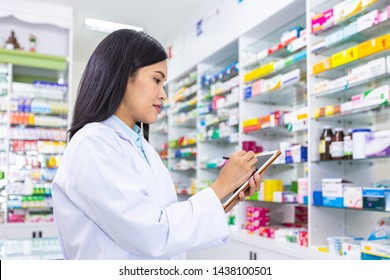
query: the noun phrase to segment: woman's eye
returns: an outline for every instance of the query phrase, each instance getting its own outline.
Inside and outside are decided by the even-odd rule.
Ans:
[[[158,84],[162,83],[161,82],[161,80],[157,78],[154,78],[155,82]]]

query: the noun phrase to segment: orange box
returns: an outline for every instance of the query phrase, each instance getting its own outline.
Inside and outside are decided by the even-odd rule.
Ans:
[[[329,70],[332,68],[331,64],[331,59],[329,58],[327,58],[314,65],[313,66],[313,75],[315,75],[322,72]]]
[[[384,50],[390,48],[390,34],[386,34],[386,35],[366,41],[358,45],[359,58],[365,57]]]
[[[332,68],[335,68],[344,64],[346,64],[353,61],[358,59],[359,58],[358,54],[359,54],[358,46],[354,46],[354,47],[349,48],[340,52],[336,53],[331,56],[331,62]]]
[[[271,126],[271,115],[267,115],[259,117],[259,122],[261,130],[262,129],[267,128]]]

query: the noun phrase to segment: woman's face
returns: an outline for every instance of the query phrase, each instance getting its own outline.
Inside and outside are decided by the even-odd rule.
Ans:
[[[115,114],[119,118],[133,129],[135,123],[138,122],[149,124],[155,123],[162,108],[162,103],[167,97],[164,87],[164,83],[167,77],[167,65],[166,61],[162,61],[155,64],[143,67],[139,69],[137,74],[133,77],[129,78],[125,94]]]

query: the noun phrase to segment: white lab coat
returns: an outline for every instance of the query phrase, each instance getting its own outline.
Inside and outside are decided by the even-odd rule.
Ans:
[[[199,192],[184,202],[178,202],[173,183],[168,171],[151,145],[143,139],[143,146],[147,160],[123,130],[113,119],[109,119],[103,122],[89,124],[76,133],[67,147],[53,183],[53,194],[54,213],[60,240],[65,259],[183,259],[187,251],[226,243],[229,235],[226,219],[221,203],[212,189],[208,188]]]

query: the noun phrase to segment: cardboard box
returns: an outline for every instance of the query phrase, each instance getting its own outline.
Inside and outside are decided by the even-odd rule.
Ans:
[[[263,80],[259,80],[254,82],[253,83],[251,87],[251,96],[255,96],[261,94],[263,92],[264,92]]]
[[[341,207],[341,209],[344,205],[343,191],[344,187],[349,187],[353,186],[353,183],[344,179],[340,178],[323,178],[322,181],[322,189],[323,201],[322,206]]]
[[[281,78],[282,87],[285,87],[296,82],[300,80],[300,75],[301,71],[299,68],[291,71],[282,75]]]
[[[381,240],[361,241],[361,256],[362,260],[390,260],[390,240],[386,240],[385,239]]]
[[[383,58],[376,59],[368,62],[365,66],[367,74],[367,79],[369,78],[373,78],[378,76],[386,74],[386,59],[385,57],[381,57]]]
[[[323,30],[324,30],[334,25],[333,14],[333,9],[329,9],[315,16],[311,19],[311,29],[313,33]]]
[[[385,105],[389,103],[389,85],[385,85],[374,89],[364,92],[364,98],[363,103],[364,101],[364,107],[369,107],[374,106]]]
[[[386,199],[385,194],[389,192],[390,192],[390,189],[385,188],[365,187],[363,189],[363,208],[368,209],[385,210],[386,208]]]
[[[330,84],[330,89],[333,90],[339,89],[343,89],[348,87],[348,78],[347,76],[343,76],[343,77],[338,78],[331,81]]]
[[[361,241],[357,240],[353,240],[349,241],[343,241],[342,244],[342,255],[348,258],[355,259],[360,259],[361,255]]]
[[[281,87],[282,83],[282,76],[280,75],[278,75],[276,76],[266,80],[264,84],[264,87],[266,92],[275,90]]]
[[[343,33],[344,37],[345,38],[349,37],[357,33],[358,32],[357,25],[357,21],[354,21],[344,27],[343,29]]]
[[[330,81],[326,80],[324,81],[322,81],[315,84],[314,89],[314,93],[320,93],[326,91],[330,89]]]
[[[342,65],[346,64],[358,59],[359,57],[359,50],[357,46],[356,46],[349,48],[337,53],[333,54],[331,57],[331,62],[332,68],[335,68]]]
[[[351,97],[352,107],[353,110],[360,109],[364,107],[364,94],[362,93],[360,94],[358,94]]]
[[[337,24],[350,17],[356,14],[362,10],[362,0],[346,0],[337,4],[333,7],[333,11],[334,23]]]
[[[357,20],[357,31],[360,32],[373,26],[377,24],[378,12],[378,10],[374,10],[364,15],[359,17]]]
[[[340,112],[342,113],[352,111],[352,101],[346,101],[348,102],[341,103],[340,106]]]
[[[343,38],[343,30],[341,29],[339,30],[334,32],[326,36],[325,37],[324,41],[325,43],[325,47],[327,47],[333,44],[342,40]]]
[[[388,35],[381,36],[364,42],[358,45],[358,50],[359,58],[362,58],[379,52],[389,48],[390,46],[390,34],[386,34]]]
[[[344,201],[344,207],[349,208],[363,208],[363,204],[362,187],[357,187],[345,186],[343,191]]]
[[[331,60],[330,58],[326,58],[318,63],[313,65],[313,75],[315,75],[322,72],[329,70],[332,68],[331,65]]]

